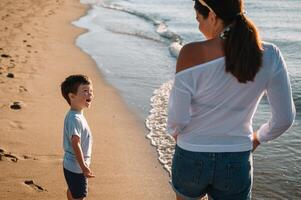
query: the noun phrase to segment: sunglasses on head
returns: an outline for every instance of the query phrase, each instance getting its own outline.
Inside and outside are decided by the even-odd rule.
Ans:
[[[200,4],[206,7],[213,13],[216,15],[212,8],[203,0],[198,0]]]

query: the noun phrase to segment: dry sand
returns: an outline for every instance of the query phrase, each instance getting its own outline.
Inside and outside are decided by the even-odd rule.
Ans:
[[[78,0],[49,0],[45,1],[29,0],[0,0],[0,7],[0,196],[0,200],[36,199],[40,200],[47,199],[65,199],[66,186],[62,171],[62,130],[64,116],[68,109],[68,105],[61,96],[59,85],[64,78],[71,74],[84,73],[92,78],[95,92],[95,100],[92,105],[85,113],[94,137],[93,155],[91,167],[97,178],[89,180],[89,194],[88,199],[102,200],[135,199],[158,199],[163,200],[174,199],[174,195],[168,183],[169,177],[157,160],[156,151],[145,138],[145,129],[142,121],[138,120],[127,108],[118,94],[111,86],[104,82],[94,62],[78,48],[74,44],[75,39],[83,30],[73,27],[70,22],[85,14],[88,8],[80,4]]]

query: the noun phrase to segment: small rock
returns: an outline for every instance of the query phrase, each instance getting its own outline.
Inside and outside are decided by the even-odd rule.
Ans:
[[[21,103],[19,102],[13,102],[13,103],[10,107],[11,109],[18,110],[22,108],[21,105]]]
[[[7,54],[1,54],[1,57],[5,58],[9,58],[11,56]]]
[[[30,185],[34,184],[33,180],[25,180],[24,183],[28,185]]]
[[[14,78],[14,74],[12,73],[8,73],[7,76],[9,78]]]

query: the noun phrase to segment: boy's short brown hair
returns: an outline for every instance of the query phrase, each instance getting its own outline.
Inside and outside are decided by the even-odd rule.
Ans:
[[[68,94],[71,93],[76,94],[79,86],[82,84],[86,85],[90,85],[91,84],[91,80],[87,76],[79,74],[77,75],[71,75],[64,80],[61,84],[61,92],[63,97],[65,98],[69,105],[71,105],[71,103]]]

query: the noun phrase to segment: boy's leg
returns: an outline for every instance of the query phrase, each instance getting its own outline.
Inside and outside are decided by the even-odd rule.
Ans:
[[[67,189],[67,199],[70,200],[84,200],[84,198],[74,199],[73,198],[71,193],[69,189]]]
[[[87,178],[85,178],[83,174],[79,174],[69,171],[64,168],[64,173],[66,181],[68,186],[67,195],[67,199],[70,200],[82,200],[86,197],[87,193]]]
[[[176,195],[176,200],[185,200],[183,198],[178,195]]]
[[[67,189],[67,199],[69,200],[73,200],[71,193],[69,189]]]

